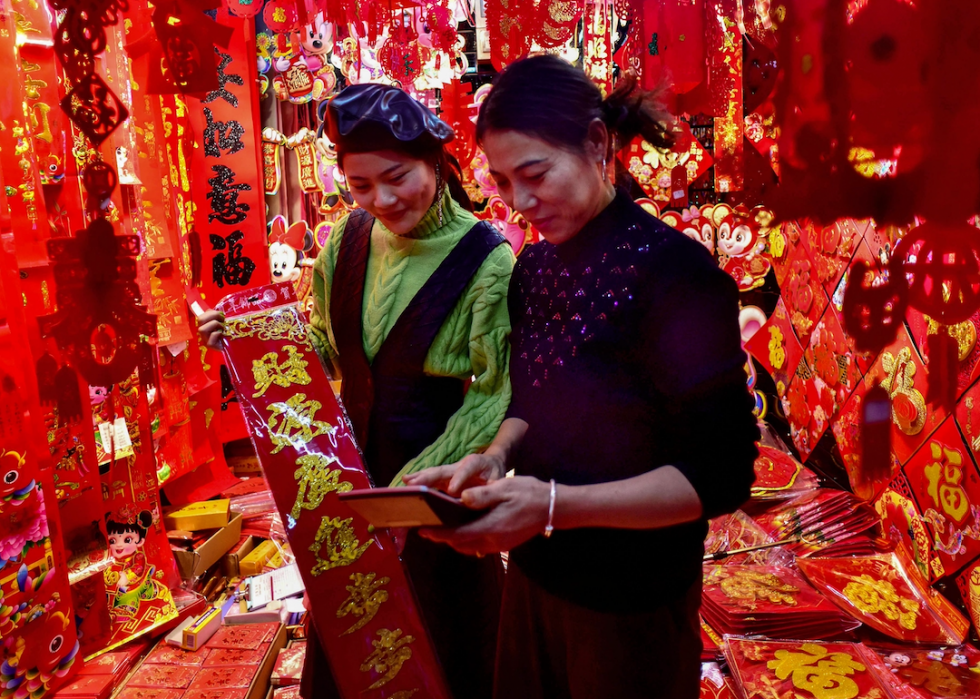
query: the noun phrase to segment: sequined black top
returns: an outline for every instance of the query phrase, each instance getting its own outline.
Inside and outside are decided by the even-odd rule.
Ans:
[[[733,280],[719,268],[702,246],[652,217],[620,191],[613,202],[572,239],[558,246],[543,242],[530,246],[518,260],[509,289],[512,352],[510,372],[514,395],[508,415],[526,420],[530,427],[513,461],[517,473],[574,485],[613,481],[633,477],[667,464],[677,467],[697,490],[707,519],[734,510],[749,497],[758,433],[747,388],[738,322],[738,290]],[[649,610],[680,595],[700,578],[706,520],[657,530],[579,529],[556,531],[550,539],[539,536],[512,551],[511,558],[530,578],[554,594],[593,609],[610,611]]]

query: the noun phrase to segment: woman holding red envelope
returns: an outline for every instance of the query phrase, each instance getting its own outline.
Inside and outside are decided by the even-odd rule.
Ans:
[[[452,129],[404,91],[377,83],[349,86],[327,102],[321,116],[358,209],[337,223],[314,266],[310,336],[322,357],[330,361],[343,379],[342,399],[374,483],[383,486],[431,466],[458,460],[489,445],[509,406],[507,289],[514,262],[513,251],[497,231],[474,217],[459,178],[459,166],[444,147],[454,138]],[[421,538],[410,531],[402,556],[453,694],[460,699],[490,697],[502,570],[498,556],[478,560]],[[219,348],[223,329],[220,315],[202,316],[201,332],[210,346]],[[313,655],[307,667],[322,666]],[[325,690],[318,677],[315,692]]]
[[[627,79],[606,99],[579,68],[549,55],[515,62],[500,75],[482,107],[476,127],[501,196],[537,228],[545,240],[526,249],[517,263],[508,294],[511,322],[511,408],[494,441],[484,453],[406,477],[407,484],[441,486],[486,515],[456,529],[425,529],[424,535],[475,556],[511,551],[501,614],[494,695],[500,699],[630,698],[697,699],[699,691],[701,641],[698,616],[706,519],[734,510],[749,497],[759,434],[747,389],[738,319],[737,286],[700,245],[649,215],[609,180],[608,163],[639,134],[655,147],[668,147],[673,139],[655,99]]]

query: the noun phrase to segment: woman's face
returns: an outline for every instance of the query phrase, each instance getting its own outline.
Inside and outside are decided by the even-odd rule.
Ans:
[[[602,166],[607,134],[603,126],[592,129],[584,152],[576,152],[560,148],[537,138],[512,130],[488,131],[483,140],[483,146],[501,198],[511,207],[520,212],[541,234],[548,242],[559,244],[571,239],[611,200],[612,186],[603,179]]]
[[[436,180],[434,168],[427,162],[395,151],[385,150],[364,153],[348,154],[344,156],[344,172],[352,196],[356,203],[380,221],[388,230],[397,235],[405,235],[415,227],[433,204],[436,193]]]

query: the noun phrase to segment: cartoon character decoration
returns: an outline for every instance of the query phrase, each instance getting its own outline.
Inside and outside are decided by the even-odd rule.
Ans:
[[[257,32],[255,41],[256,43],[256,54],[258,75],[259,91],[262,98],[265,98],[268,93],[270,82],[269,74],[272,68],[273,62],[272,53],[275,46],[275,41],[272,34],[268,32]]]
[[[0,665],[0,697],[16,699],[40,699],[46,696],[60,678],[67,676],[79,652],[79,645],[73,624],[68,616],[56,609],[59,600],[52,598],[48,604],[34,608],[29,614],[22,634],[6,638],[3,644],[3,661]]]
[[[129,625],[133,622],[139,622],[154,608],[162,606],[166,610],[173,607],[170,591],[154,577],[155,567],[150,564],[143,549],[148,530],[154,523],[152,515],[148,510],[139,510],[128,504],[118,512],[108,515],[106,529],[112,563],[103,573],[110,614],[114,627]]]
[[[456,27],[460,20],[449,7],[434,2],[413,10],[414,33],[417,39],[421,61],[421,73],[415,80],[414,85],[417,90],[441,89],[450,85],[465,74],[469,65],[465,52],[466,38],[459,36]]]
[[[26,459],[24,455],[14,451],[8,451],[0,448],[0,513],[8,505],[18,506],[24,502],[35,488],[36,483],[26,467]]]
[[[334,45],[334,26],[326,20],[324,13],[320,12],[315,15],[310,23],[301,27],[298,31],[276,35],[273,62],[279,74],[273,80],[273,86],[278,100],[299,104],[324,100],[332,94],[337,84],[337,78],[330,58]]]
[[[340,69],[342,74],[349,84],[356,84],[368,82],[390,82],[380,61],[379,54],[388,37],[388,30],[386,28],[373,42],[367,37],[362,37],[355,34],[347,37],[342,42],[340,51],[334,53],[333,61]]]
[[[343,173],[339,168],[335,146],[325,134],[323,125],[327,103],[322,101],[318,108],[318,115],[321,124],[314,144],[317,163],[317,174],[322,192],[320,212],[324,214],[330,214],[343,209],[352,208],[354,204]]]
[[[284,216],[275,216],[269,226],[269,248],[272,282],[291,281],[296,289],[297,297],[301,302],[308,296],[311,289],[313,260],[305,256],[313,247],[314,236],[304,220],[288,225]]]
[[[717,258],[720,267],[734,278],[742,292],[762,286],[771,265],[771,260],[768,253],[768,239],[769,225],[773,217],[768,210],[758,207],[751,211],[741,206],[734,209],[725,203],[712,206],[692,207],[679,211],[665,211],[659,217],[665,222],[701,244]]]

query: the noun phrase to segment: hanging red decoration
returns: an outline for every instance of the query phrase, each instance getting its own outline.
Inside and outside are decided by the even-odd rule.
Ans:
[[[136,282],[136,264],[134,258],[141,250],[138,236],[116,236],[110,223],[103,218],[97,218],[74,238],[59,238],[49,241],[48,248],[57,284],[57,312],[39,318],[42,335],[55,337],[60,347],[68,352],[73,364],[89,384],[95,386],[109,386],[127,379],[138,366],[143,337],[156,338],[156,319],[140,305],[140,292]]]
[[[224,0],[229,12],[237,17],[246,18],[256,17],[263,9],[263,4],[262,0]]]
[[[469,167],[472,162],[476,152],[476,133],[474,120],[477,110],[473,103],[472,90],[472,84],[454,81],[442,89],[442,111],[441,118],[452,127],[456,137],[446,147],[464,169]]]
[[[263,18],[269,30],[277,34],[285,33],[296,29],[299,23],[299,18],[295,3],[288,0],[270,0],[265,6],[263,13]]]

